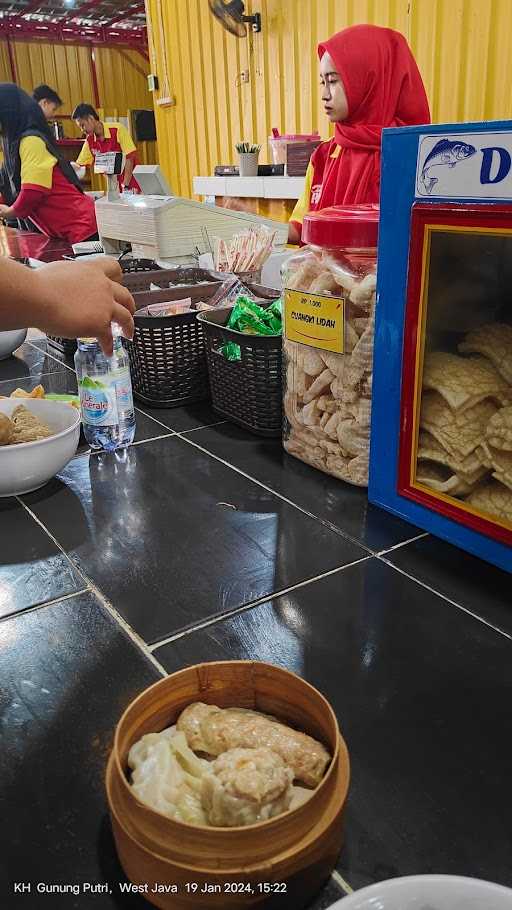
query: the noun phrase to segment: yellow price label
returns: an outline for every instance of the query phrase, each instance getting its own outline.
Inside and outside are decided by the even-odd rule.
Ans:
[[[335,297],[286,289],[284,295],[285,336],[288,340],[335,353],[344,353],[345,320],[345,298]]]

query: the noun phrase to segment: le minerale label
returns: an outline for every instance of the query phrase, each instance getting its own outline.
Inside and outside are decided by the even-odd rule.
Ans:
[[[284,293],[285,339],[320,349],[336,353],[344,354],[345,299],[327,295],[311,294],[295,290],[286,289]]]

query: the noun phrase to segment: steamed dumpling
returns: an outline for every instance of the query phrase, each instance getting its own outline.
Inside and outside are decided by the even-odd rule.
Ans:
[[[240,748],[245,749],[263,746],[278,754],[292,770],[295,778],[308,786],[318,786],[331,759],[330,755],[323,745],[307,734],[298,731],[280,722],[276,718],[247,709],[233,708],[221,709],[214,705],[208,705],[201,703],[193,703],[184,710],[177,721],[177,729],[184,733],[190,748],[217,757],[229,749]]]
[[[132,789],[139,800],[151,808],[170,818],[192,824],[206,825],[207,821],[201,805],[201,777],[203,773],[203,762],[189,750],[184,735],[171,728],[156,734],[147,734],[131,747],[128,757],[128,763],[132,771]]]
[[[277,816],[288,810],[293,796],[293,773],[278,754],[266,748],[251,749],[235,748],[225,752],[210,765],[210,772],[202,778],[202,803],[209,825],[230,827],[248,825]]]

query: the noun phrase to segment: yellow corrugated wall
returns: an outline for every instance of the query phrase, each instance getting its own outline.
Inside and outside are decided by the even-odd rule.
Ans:
[[[62,114],[70,115],[75,105],[83,101],[95,104],[89,47],[64,44],[47,44],[43,42],[30,42],[12,41],[11,46],[15,63],[17,84],[30,93],[37,84],[46,83],[53,87],[63,99]],[[105,117],[125,116],[130,109],[152,108],[153,100],[147,85],[148,62],[140,53],[122,48],[99,47],[94,50],[100,102],[99,107]],[[13,81],[6,41],[0,41],[0,81]],[[156,161],[155,143],[139,143],[140,158],[143,163]],[[80,136],[80,132],[72,121],[67,121],[65,127],[66,135],[70,137]]]
[[[321,110],[316,44],[346,25],[367,22],[397,28],[408,38],[425,81],[435,122],[512,117],[512,0],[246,0],[246,10],[262,12],[262,33],[241,40],[225,32],[210,14],[207,0],[147,0],[150,44],[155,49],[151,67],[160,77],[160,94],[166,94],[164,60],[168,60],[169,92],[176,100],[175,106],[156,108],[160,161],[177,193],[191,195],[193,176],[212,174],[215,164],[235,161],[234,143],[242,138],[262,143],[262,161],[268,160],[267,138],[273,125],[286,132],[309,132],[317,128],[326,137],[329,130]]]

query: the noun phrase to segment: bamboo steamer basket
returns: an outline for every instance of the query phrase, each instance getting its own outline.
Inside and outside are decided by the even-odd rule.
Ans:
[[[332,708],[316,689],[294,674],[270,664],[250,661],[228,661],[199,664],[174,673],[145,690],[127,707],[116,728],[114,744],[107,768],[106,787],[115,842],[123,869],[132,883],[141,886],[145,899],[162,910],[239,910],[250,907],[298,910],[308,905],[332,871],[342,845],[343,814],[349,785],[349,756]],[[174,723],[183,709],[195,700],[224,707],[245,707],[271,714],[324,742],[334,758],[312,797],[300,807],[275,818],[245,827],[226,828],[189,825],[168,818],[137,801],[128,782],[127,758],[130,747],[147,732],[158,732]],[[176,885],[177,893],[156,892],[156,885]]]

